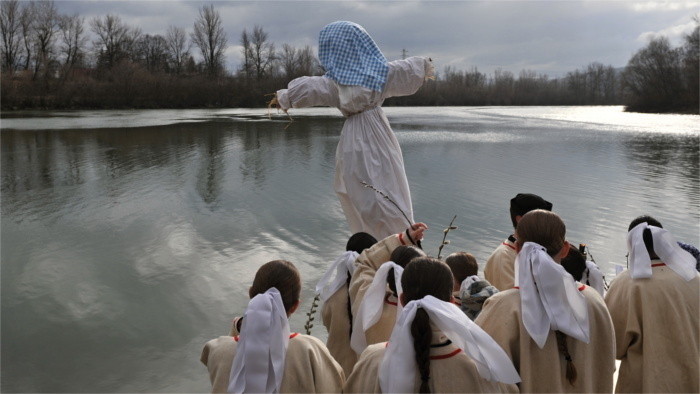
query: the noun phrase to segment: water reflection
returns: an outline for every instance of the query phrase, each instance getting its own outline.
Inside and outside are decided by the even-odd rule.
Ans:
[[[209,390],[207,375],[197,358],[205,340],[226,333],[232,316],[244,310],[247,289],[258,266],[267,261],[283,257],[296,263],[303,277],[302,310],[307,310],[314,286],[324,267],[336,257],[350,235],[332,188],[335,153],[343,119],[315,109],[317,117],[298,116],[285,131],[286,119],[267,121],[264,113],[238,116],[234,111],[192,112],[198,122],[167,125],[149,118],[170,118],[173,112],[142,111],[135,117],[84,113],[86,125],[115,125],[121,117],[148,127],[32,130],[29,119],[13,119],[23,130],[2,130],[0,163],[2,200],[1,242],[2,362],[2,391],[201,392]],[[531,191],[547,197],[566,221],[569,239],[588,243],[600,264],[609,270],[609,261],[624,261],[624,235],[628,221],[642,213],[656,214],[680,241],[697,242],[700,209],[697,134],[638,132],[619,121],[612,127],[578,123],[568,109],[402,108],[387,109],[403,150],[416,216],[433,228],[423,246],[435,256],[441,232],[456,213],[458,227],[443,255],[461,249],[475,253],[480,264],[511,230],[507,209],[508,199],[520,191]],[[292,330],[303,330],[304,313],[291,317]],[[325,337],[320,323],[312,333]],[[44,116],[42,128],[53,122]],[[76,126],[80,116],[68,119]]]

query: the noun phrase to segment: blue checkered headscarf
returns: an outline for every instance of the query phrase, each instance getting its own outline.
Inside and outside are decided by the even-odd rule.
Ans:
[[[338,21],[329,24],[322,29],[319,36],[319,59],[326,72],[325,76],[343,85],[359,85],[375,91],[382,91],[385,84],[388,71],[388,64],[386,59],[372,39],[362,26],[352,22]]]

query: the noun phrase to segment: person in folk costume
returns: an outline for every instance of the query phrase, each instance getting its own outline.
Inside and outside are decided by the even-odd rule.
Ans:
[[[475,257],[472,254],[464,252],[456,252],[451,254],[445,259],[445,263],[450,267],[454,279],[453,296],[457,301],[456,303],[467,316],[473,321],[481,311],[483,304],[489,297],[499,291],[487,281],[482,279],[478,275],[478,264]]]
[[[591,287],[577,283],[558,262],[567,255],[570,246],[565,240],[566,227],[558,215],[545,210],[534,210],[524,215],[518,223],[516,231],[518,253],[516,261],[516,288],[500,292],[487,300],[481,313],[475,321],[501,345],[512,359],[521,377],[520,392],[588,392],[593,393],[612,392],[615,367],[615,340],[611,317],[601,296]]]
[[[616,392],[700,392],[700,276],[695,268],[695,258],[678,245],[671,234],[656,220],[648,216],[642,216],[631,222],[628,230],[627,243],[629,255],[629,269],[624,271],[613,280],[607,293],[605,300],[613,320],[615,330],[617,358],[621,360]]]
[[[377,243],[376,239],[367,233],[361,232],[352,235],[346,245],[346,251],[338,257],[323,276],[315,288],[323,303],[321,312],[323,323],[329,333],[326,345],[331,354],[342,367],[346,375],[349,375],[357,359],[357,355],[350,345],[353,320],[348,289],[351,277],[354,271],[354,263],[361,252]],[[335,272],[335,278],[331,279]]]
[[[403,268],[411,259],[426,255],[423,251],[413,245],[423,238],[423,234],[427,227],[424,223],[417,223],[403,233],[396,234],[384,239],[360,254],[355,263],[355,270],[352,276],[349,289],[352,313],[354,318],[350,344],[358,356],[368,345],[388,340],[399,312],[398,296],[401,292],[400,279]]]
[[[595,263],[586,259],[586,255],[585,255],[575,247],[571,247],[567,256],[561,260],[561,264],[565,269],[576,281],[593,287],[603,298],[605,294],[605,282],[603,273]]]
[[[413,223],[412,203],[401,150],[399,144],[381,107],[386,98],[413,94],[420,88],[426,79],[434,77],[434,69],[431,60],[425,57],[415,57],[389,62],[363,27],[353,22],[339,21],[327,25],[321,31],[319,37],[319,60],[326,73],[321,77],[302,77],[292,80],[286,89],[278,90],[271,103],[286,111],[290,109],[314,106],[329,106],[338,108],[346,118],[336,152],[336,165],[334,187],[352,232],[367,232],[380,240],[406,227],[406,219],[392,203],[362,185],[363,181],[380,189],[391,198]]]
[[[485,332],[473,322],[455,305],[451,302],[453,281],[449,267],[437,259],[422,257],[412,260],[406,267],[401,279],[403,290],[400,300],[404,307],[391,335],[390,341],[369,346],[362,354],[344,388],[344,392],[402,393],[457,392],[518,392],[516,384],[520,379],[511,361],[501,347]]]
[[[484,276],[486,280],[500,291],[511,289],[515,281],[515,271],[514,264],[517,253],[516,248],[516,239],[515,234],[512,234],[499,245],[489,257],[484,268]],[[540,209],[551,211],[553,205],[536,194],[520,193],[510,200],[510,215],[513,226],[515,228],[521,217],[531,210]]]
[[[290,261],[276,260],[264,264],[257,272],[249,292],[251,300],[242,319],[236,319],[233,329],[235,336],[222,336],[206,343],[201,355],[201,360],[208,368],[213,392],[244,393],[258,393],[341,392],[345,377],[343,370],[333,358],[323,343],[315,337],[290,332],[288,318],[299,306],[301,283],[299,272]]]

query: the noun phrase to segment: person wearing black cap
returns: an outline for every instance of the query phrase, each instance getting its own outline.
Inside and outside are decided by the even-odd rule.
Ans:
[[[514,265],[517,254],[515,243],[516,243],[515,235],[511,234],[506,240],[501,243],[490,256],[487,261],[484,271],[485,279],[500,291],[511,289],[514,285],[515,270]],[[548,202],[538,195],[526,193],[520,193],[510,200],[510,214],[512,223],[514,229],[522,216],[531,211],[537,209],[543,209],[549,211],[552,209],[552,203]]]

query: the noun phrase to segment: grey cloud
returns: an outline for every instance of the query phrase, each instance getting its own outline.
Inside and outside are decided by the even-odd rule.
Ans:
[[[229,40],[228,67],[235,70],[240,60],[240,54],[236,49],[241,31],[260,24],[269,34],[269,39],[279,47],[285,42],[297,47],[307,45],[316,46],[318,32],[325,24],[337,20],[352,20],[364,26],[390,60],[400,58],[402,49],[407,49],[409,55],[427,55],[435,58],[438,69],[450,65],[458,69],[477,67],[480,71],[490,73],[498,67],[517,73],[523,69],[529,69],[552,76],[583,67],[594,61],[619,67],[624,66],[632,54],[647,43],[639,38],[650,36],[650,32],[678,32],[673,27],[688,23],[699,2],[657,3],[606,2],[596,1],[531,1],[509,2],[479,1],[419,1],[415,2],[361,1],[214,1],[214,5],[220,11]],[[67,13],[77,12],[88,17],[116,14],[129,24],[140,27],[144,33],[162,34],[169,24],[191,29],[199,7],[207,2],[181,1],[105,1],[95,2],[63,1],[56,3],[60,11]]]

